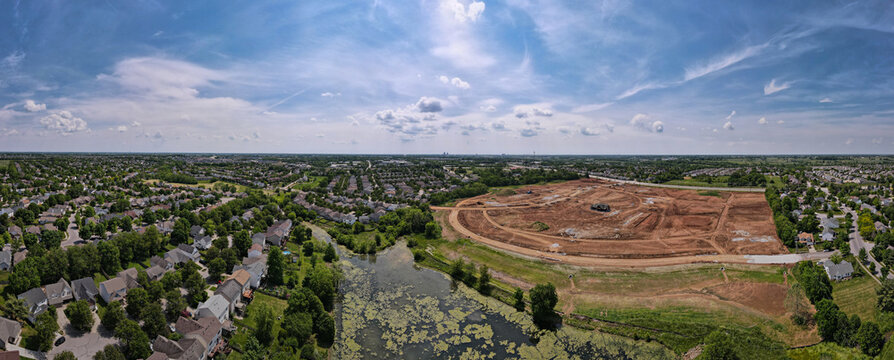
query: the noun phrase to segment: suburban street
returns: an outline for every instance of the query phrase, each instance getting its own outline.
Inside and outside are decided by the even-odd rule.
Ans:
[[[859,254],[860,249],[865,249],[868,256],[867,257],[870,262],[874,263],[877,271],[880,271],[882,264],[876,261],[870,252],[874,246],[874,244],[864,240],[858,230],[857,223],[858,214],[854,210],[844,207],[845,211],[851,214],[854,223],[850,224],[853,230],[849,235],[851,251],[855,256]],[[890,273],[886,275],[888,279],[894,278]],[[877,274],[872,274],[873,277],[877,277]]]
[[[82,239],[80,238],[77,226],[75,223],[74,213],[69,218],[69,222],[68,226],[66,230],[67,236],[62,242],[60,246],[64,249],[75,244],[79,244]]]

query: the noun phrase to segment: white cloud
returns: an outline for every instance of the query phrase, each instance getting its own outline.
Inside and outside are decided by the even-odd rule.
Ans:
[[[443,109],[440,99],[429,97],[422,97],[417,101],[416,106],[419,112],[428,113],[432,113],[441,112]]]
[[[834,101],[828,97],[825,98],[821,99],[820,98],[819,103],[831,103]]]
[[[142,124],[138,121],[134,121],[131,123],[131,127],[140,127]]]
[[[731,121],[727,121],[723,126],[723,128],[730,131],[735,129],[734,126]]]
[[[211,85],[213,81],[226,80],[227,76],[223,73],[186,62],[156,58],[132,58],[121,61],[116,64],[112,75],[101,74],[96,79],[114,82],[120,85],[127,90],[138,92],[143,95],[161,98],[188,99],[196,97],[199,92],[197,88]]]
[[[854,143],[854,139],[853,138],[849,138],[845,141],[845,145],[852,145]]]
[[[777,124],[784,124],[784,120],[779,120],[778,119]]]
[[[485,2],[472,1],[467,7],[462,3],[456,0],[442,0],[440,5],[443,11],[450,13],[452,13],[455,20],[462,23],[469,22],[476,22],[483,13],[485,9]]]
[[[46,104],[39,104],[34,101],[30,99],[26,100],[25,99],[24,108],[29,112],[36,112],[46,110]]]
[[[507,131],[509,130],[503,122],[495,122],[491,124],[492,129],[496,130],[497,131]]]
[[[598,129],[594,129],[586,127],[582,127],[580,130],[580,133],[585,136],[595,136],[600,135],[600,133]]]
[[[570,134],[572,129],[570,127],[566,126],[559,126],[556,130],[562,134]]]
[[[605,108],[614,104],[613,102],[609,102],[605,103],[599,103],[583,105],[573,108],[570,112],[577,113],[584,113],[588,112],[597,111]]]
[[[444,75],[440,75],[439,80],[444,84],[451,85],[462,90],[466,90],[470,88],[470,84],[458,77],[454,77],[451,79]]]
[[[341,96],[341,94],[340,92],[336,93],[329,92],[328,92],[321,93],[321,96],[324,97],[332,97]]]
[[[513,113],[516,118],[550,117],[553,116],[553,112],[548,104],[532,104],[530,105],[518,105],[513,108]]]
[[[655,89],[659,89],[664,88],[668,86],[667,84],[649,83],[645,84],[639,84],[627,90],[615,98],[618,100],[620,100],[634,95],[642,91],[646,90]]]
[[[61,111],[54,113],[40,119],[40,123],[47,129],[56,131],[62,134],[69,134],[86,130],[87,128],[87,123],[82,119],[73,115],[68,111]]]
[[[126,132],[128,129],[128,127],[124,125],[119,125],[115,130],[121,133]]]
[[[736,111],[734,109],[729,115],[724,118],[728,121],[729,121],[736,115]]]
[[[651,117],[646,114],[638,113],[631,119],[630,124],[635,127],[645,130],[657,133],[662,133],[664,129],[664,125],[662,121],[651,121]]]
[[[530,128],[525,128],[520,131],[520,134],[524,137],[530,137],[537,136],[538,134],[537,130]]]
[[[767,117],[762,117],[758,120],[758,124],[763,125],[769,124],[766,118]]]
[[[684,77],[684,81],[687,81],[702,77],[724,69],[759,54],[766,46],[766,44],[762,45],[750,46],[733,53],[726,54],[702,64],[687,68],[686,69]]]
[[[790,88],[792,82],[787,82],[777,85],[776,83],[776,79],[771,79],[770,83],[766,84],[764,88],[764,95],[770,95],[777,92]]]

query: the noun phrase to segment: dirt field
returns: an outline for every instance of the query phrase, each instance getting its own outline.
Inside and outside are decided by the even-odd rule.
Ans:
[[[704,261],[711,256],[722,259],[728,255],[785,254],[785,248],[776,237],[770,209],[761,193],[721,192],[719,197],[699,195],[696,191],[649,187],[614,183],[602,180],[587,179],[551,185],[533,186],[463,200],[450,210],[448,221],[457,231],[474,239],[509,250],[527,249],[534,252],[516,251],[523,254],[558,261],[572,257],[639,260],[656,265],[666,263],[658,259],[674,258],[688,262]],[[591,210],[590,206],[596,203],[608,204],[611,208],[607,213]]]

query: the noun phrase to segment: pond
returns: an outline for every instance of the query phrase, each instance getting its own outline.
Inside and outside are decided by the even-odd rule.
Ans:
[[[340,300],[336,305],[335,312],[337,332],[333,359],[498,359],[511,358],[534,359],[673,359],[673,354],[658,344],[634,341],[630,339],[565,326],[554,332],[539,332],[531,321],[530,316],[492,298],[483,296],[462,284],[457,284],[444,274],[433,270],[416,266],[411,253],[403,242],[375,255],[352,255],[345,251],[339,251],[341,269],[345,276],[339,288]],[[312,227],[316,238],[326,241],[332,241],[322,229]],[[538,334],[539,341],[531,341],[534,334]]]

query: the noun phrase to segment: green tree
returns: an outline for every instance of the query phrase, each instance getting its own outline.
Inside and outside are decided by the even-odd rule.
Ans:
[[[233,244],[236,249],[241,257],[247,256],[247,253],[252,244],[249,234],[247,230],[242,230],[233,235]]]
[[[441,228],[438,223],[434,221],[426,222],[424,234],[426,238],[431,239],[437,239],[441,237]]]
[[[314,292],[323,304],[326,311],[331,311],[333,307],[336,294],[336,285],[334,276],[327,266],[326,266],[321,263],[314,266],[313,270],[308,276],[308,288]]]
[[[524,293],[522,289],[517,287],[516,288],[514,294],[514,306],[516,310],[521,312],[525,310]]]
[[[558,317],[555,312],[554,309],[558,301],[558,296],[555,287],[550,283],[545,284],[538,284],[530,291],[529,296],[531,300],[531,304],[533,319],[536,325],[541,328],[552,328]]]
[[[46,311],[37,316],[34,326],[37,333],[38,345],[38,350],[46,352],[52,348],[56,333],[59,329],[59,326],[55,317],[55,311]]]
[[[257,339],[261,344],[269,344],[274,336],[273,332],[275,319],[272,310],[266,304],[256,308],[255,321],[256,328],[254,332]]]
[[[107,305],[101,316],[101,323],[104,328],[111,331],[115,331],[119,324],[127,318],[119,301],[113,301]]]
[[[284,259],[282,252],[279,248],[273,247],[268,256],[268,266],[267,283],[271,286],[278,286],[284,284],[283,278],[284,268],[285,268]]]
[[[716,330],[708,335],[705,340],[705,344],[702,355],[698,358],[708,360],[737,360],[739,359],[734,350],[733,341],[727,333],[722,330]]]
[[[816,305],[816,309],[817,311],[814,317],[817,325],[818,332],[823,339],[830,341],[834,339],[838,324],[838,315],[840,311],[837,305],[833,303],[831,299],[821,299]]]
[[[884,339],[876,323],[868,321],[861,325],[855,336],[856,343],[859,345],[864,354],[871,356],[875,356],[880,353],[884,343]]]
[[[220,278],[222,273],[226,272],[226,267],[227,265],[225,260],[221,258],[215,258],[208,263],[208,267],[209,277],[212,282],[216,283]]]
[[[859,259],[861,263],[866,263],[868,256],[866,251],[865,248],[861,248],[858,254],[858,259]]]
[[[85,300],[79,300],[68,305],[64,311],[65,314],[72,326],[76,329],[83,332],[87,332],[91,330],[94,323],[94,317],[89,303]]]
[[[2,305],[3,314],[8,318],[16,321],[23,322],[28,318],[29,312],[27,307],[25,304],[24,299],[19,299],[15,296],[11,294],[7,294],[5,301]]]
[[[882,284],[882,285],[877,291],[877,305],[880,310],[887,312],[894,312],[894,279],[885,279]]]
[[[329,244],[328,243],[324,252],[323,260],[326,262],[330,262],[330,263],[338,259],[334,246],[330,243]]]
[[[309,241],[305,241],[302,245],[302,253],[305,257],[309,257],[313,254],[314,248],[314,246],[313,241],[307,240]]]
[[[70,351],[64,351],[57,354],[53,357],[53,360],[77,360],[76,356]]]
[[[187,308],[188,305],[185,299],[183,298],[178,290],[170,290],[165,295],[166,304],[165,305],[165,312],[168,319],[172,321],[176,320],[183,310]]]
[[[120,260],[120,255],[118,247],[112,241],[102,241],[96,246],[100,255],[100,265],[103,272],[107,274],[114,274],[121,269]]]
[[[122,353],[116,345],[111,344],[106,346],[94,355],[93,360],[125,360],[124,354]]]
[[[296,339],[299,345],[303,345],[305,343],[312,333],[313,324],[311,316],[307,313],[301,312],[291,313],[285,314],[281,326],[282,330],[280,334]]]
[[[249,336],[246,341],[243,350],[243,359],[248,360],[261,360],[265,359],[266,355],[266,351],[257,338]]]
[[[319,346],[328,348],[332,346],[334,342],[335,332],[335,323],[333,317],[329,314],[325,312],[319,312],[314,318],[313,324],[314,332],[317,338],[317,342]]]
[[[485,295],[490,295],[492,288],[490,282],[491,278],[488,269],[487,265],[482,265],[479,269],[479,275],[477,283],[477,288],[479,292]]]
[[[141,313],[140,318],[143,322],[142,329],[149,337],[154,339],[157,335],[166,336],[169,331],[164,312],[160,303],[158,302],[153,302],[144,308]]]
[[[185,219],[181,218],[176,221],[170,238],[170,242],[175,245],[184,244],[188,242],[190,238],[190,223]]]
[[[141,330],[139,324],[135,321],[126,319],[119,324],[115,331],[115,337],[119,339],[122,344],[123,352],[128,360],[147,359],[152,353],[148,336]]]
[[[143,309],[150,303],[150,299],[148,293],[145,289],[141,288],[134,288],[127,291],[126,298],[126,308],[128,315],[134,318],[139,318],[140,315]]]

